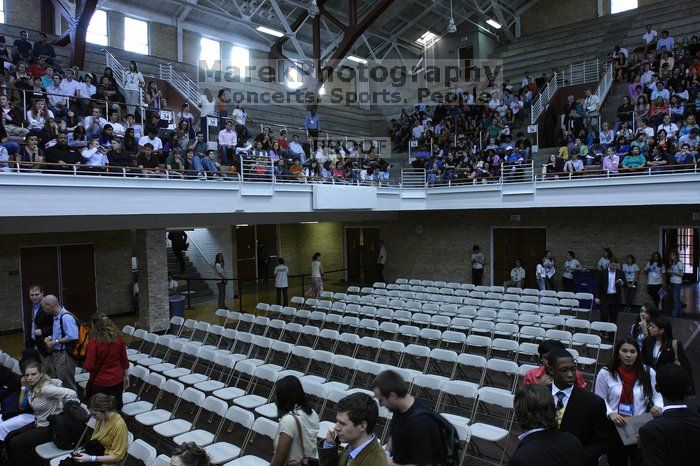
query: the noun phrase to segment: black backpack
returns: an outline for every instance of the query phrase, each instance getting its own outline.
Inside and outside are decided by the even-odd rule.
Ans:
[[[440,437],[440,461],[432,466],[458,466],[460,463],[460,457],[461,445],[458,433],[454,426],[446,419],[430,409],[426,409],[421,411],[417,416],[430,416],[438,426]]]
[[[65,402],[61,413],[49,416],[48,420],[50,425],[52,440],[55,445],[60,449],[65,450],[72,450],[77,446],[85,430],[87,422],[89,418],[89,413],[81,406],[80,402],[74,400],[70,400]]]

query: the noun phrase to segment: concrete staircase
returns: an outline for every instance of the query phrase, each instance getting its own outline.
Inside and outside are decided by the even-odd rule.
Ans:
[[[180,274],[180,266],[175,255],[170,247],[167,248],[167,254],[168,272],[181,279],[178,280],[178,292],[183,293],[187,291],[187,281],[181,278],[194,278],[192,279],[203,278],[197,270],[187,255],[187,251],[184,252],[185,262],[185,271]],[[213,293],[206,281],[194,280],[190,282],[190,289],[193,293],[191,299],[196,302],[206,301],[212,299]]]
[[[602,121],[613,122],[616,118],[617,107],[621,104],[622,97],[628,95],[628,82],[614,83],[606,100],[601,108]]]
[[[646,23],[652,23],[659,34],[662,29],[668,29],[676,40],[697,33],[700,11],[696,1],[685,0],[671,3],[661,2],[626,12],[554,28],[534,34],[526,36],[516,43],[499,48],[489,57],[503,60],[504,77],[518,83],[526,71],[530,71],[533,77],[539,77],[543,71],[550,75],[553,70],[587,59],[604,58],[617,43],[631,50],[641,45],[641,37]]]

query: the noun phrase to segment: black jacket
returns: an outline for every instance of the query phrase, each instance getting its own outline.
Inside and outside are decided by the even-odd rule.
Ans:
[[[662,346],[658,359],[654,359],[653,353],[656,340],[654,336],[648,336],[643,339],[641,351],[644,364],[656,370],[661,367],[667,364],[674,364],[676,358],[672,343],[668,342]],[[691,365],[684,349],[682,342],[677,341],[678,359],[680,366],[686,370],[689,376],[690,382],[690,395],[695,395],[695,389],[694,382],[691,370]]]
[[[606,408],[604,400],[591,392],[581,389],[575,385],[566,406],[559,430],[561,432],[567,432],[575,436],[581,443],[586,454],[587,464],[592,465],[598,465],[598,458],[606,452],[610,446],[609,440],[614,432],[606,414]]]
[[[660,416],[641,427],[639,431],[640,445],[644,466],[675,466],[697,464],[700,453],[700,415],[686,408],[672,409],[665,412]]]
[[[607,293],[608,281],[608,269],[599,272],[598,281],[597,298],[601,300],[601,302],[609,298]],[[621,300],[621,296],[623,287],[626,282],[625,276],[623,272],[618,269],[615,274],[616,286],[616,294],[611,297],[614,302],[619,303]],[[617,280],[621,280],[621,284],[617,283]]]
[[[34,324],[37,329],[41,330],[42,334],[41,336],[32,338],[31,332],[31,328],[28,329],[25,336],[25,346],[28,348],[35,348],[43,355],[50,355],[51,351],[46,346],[44,340],[47,336],[51,336],[53,331],[53,316],[49,315],[39,306],[36,316],[33,317]],[[33,313],[33,303],[30,303],[29,313]]]
[[[181,251],[186,249],[187,236],[184,231],[170,231],[168,234],[168,238],[171,242],[173,250],[179,250]]]
[[[521,442],[511,457],[509,466],[587,466],[585,451],[578,439],[569,433],[552,430],[546,430],[528,434]]]

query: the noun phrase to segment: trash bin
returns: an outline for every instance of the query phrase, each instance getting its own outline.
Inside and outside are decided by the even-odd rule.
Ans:
[[[185,304],[185,300],[184,296],[178,295],[173,295],[169,297],[169,315],[171,319],[174,317],[184,317]],[[176,333],[179,327],[171,324],[170,331]]]

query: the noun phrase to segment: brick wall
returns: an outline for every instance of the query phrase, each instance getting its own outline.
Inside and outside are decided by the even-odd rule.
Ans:
[[[316,224],[284,224],[279,226],[280,256],[284,258],[291,275],[303,273],[310,273],[311,258],[315,252],[320,252],[322,256],[321,261],[325,270],[334,270],[344,267],[344,223],[336,222],[325,222]]]
[[[96,283],[98,310],[109,314],[122,313],[131,310],[131,235],[129,231],[111,231],[107,232],[59,233],[48,235],[12,235],[0,236],[0,242],[4,245],[0,250],[0,303],[0,332],[19,329],[22,325],[21,320],[22,313],[20,263],[20,247],[45,246],[64,244],[91,243],[95,246]]]
[[[37,30],[41,30],[41,16],[39,13],[41,10],[41,0],[18,0],[14,1],[4,1],[5,11],[5,23],[28,29]]]
[[[233,277],[235,260],[233,256],[234,245],[232,238],[231,227],[217,227],[215,228],[198,228],[187,232],[191,245],[186,254],[202,277],[207,278],[215,277],[214,263],[216,254],[220,252],[224,254],[225,266],[225,272],[227,277]],[[233,282],[228,282],[226,295],[230,298],[233,294]],[[215,295],[217,293],[217,287],[215,282],[211,281],[206,283]]]
[[[521,18],[521,28],[523,36],[562,26],[595,18],[597,17],[597,0],[540,0],[535,6],[523,14]]]
[[[157,56],[172,61],[177,61],[178,56],[177,51],[177,30],[175,27],[155,22],[149,22],[149,33],[150,49],[151,55]]]

